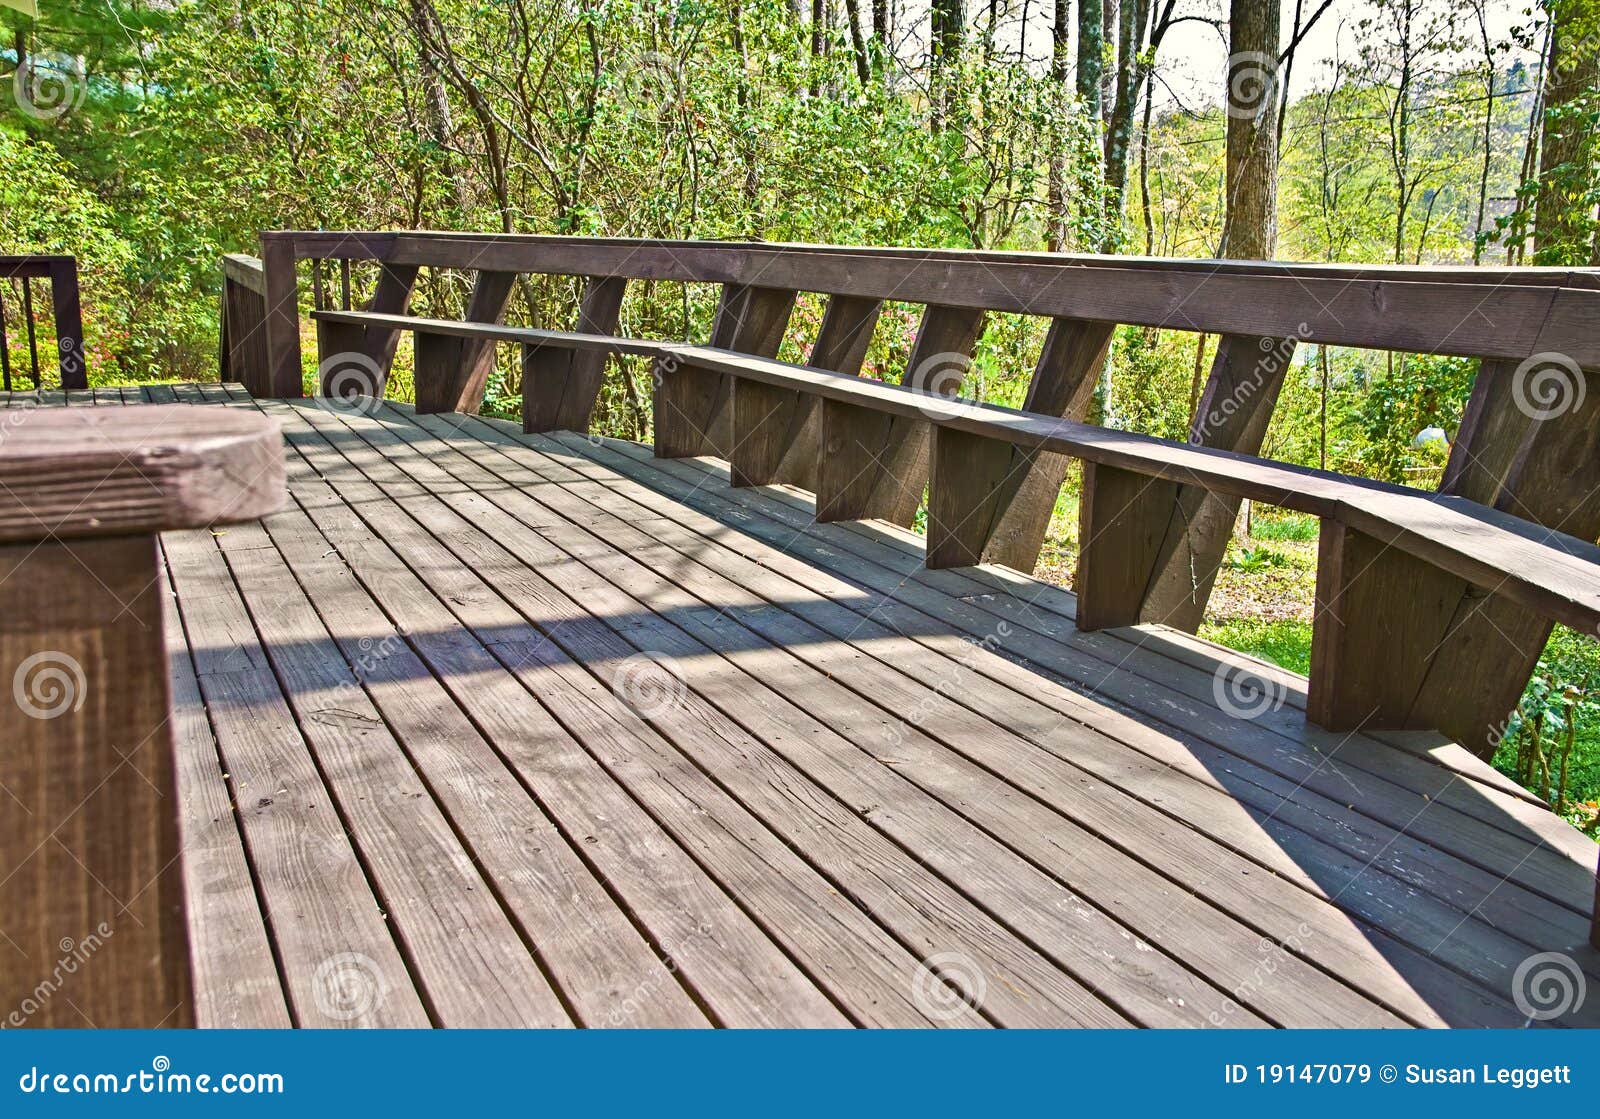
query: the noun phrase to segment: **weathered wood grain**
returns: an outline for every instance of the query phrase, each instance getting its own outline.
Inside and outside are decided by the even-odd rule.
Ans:
[[[0,542],[97,536],[113,533],[142,533],[259,517],[279,507],[285,492],[280,439],[275,424],[256,414],[231,416],[184,409],[153,411],[73,407],[7,411],[0,457],[6,485],[0,488]]]

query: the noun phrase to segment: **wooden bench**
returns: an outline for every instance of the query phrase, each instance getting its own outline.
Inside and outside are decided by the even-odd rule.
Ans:
[[[311,313],[319,331],[324,392],[341,371],[369,366],[371,355],[399,331],[412,331],[416,340],[414,371],[417,410],[422,413],[456,412],[477,413],[483,394],[483,370],[467,343],[517,343],[522,346],[525,431],[571,430],[574,417],[581,413],[584,428],[598,390],[605,357],[610,354],[655,356],[662,343],[598,334],[567,332],[371,312],[320,310]],[[382,384],[373,382],[371,395],[382,395]],[[369,387],[358,380],[351,387]]]
[[[156,535],[166,530],[253,519],[275,510],[286,499],[284,464],[278,426],[260,415],[174,406],[165,408],[15,408],[0,416],[0,680],[11,691],[0,709],[0,782],[9,802],[0,814],[0,960],[0,1005],[9,1025],[135,1027],[194,1024],[182,878],[163,619],[164,576]]]
[[[500,323],[518,275],[573,277],[582,292],[571,334],[609,338],[618,333],[623,295],[630,284],[715,284],[721,293],[705,344],[715,350],[767,360],[777,357],[801,293],[820,295],[825,309],[806,362],[810,371],[857,375],[887,301],[924,304],[911,354],[896,377],[905,386],[953,395],[992,314],[1020,314],[1048,322],[1022,409],[1047,420],[1083,421],[1118,323],[1215,336],[1217,342],[1188,439],[1197,448],[1257,456],[1296,353],[1308,344],[1476,358],[1480,370],[1439,491],[1590,542],[1600,537],[1600,459],[1591,453],[1600,425],[1600,350],[1591,325],[1600,318],[1600,269],[1382,267],[1067,256],[1032,253],[423,232],[264,232],[260,317],[267,347],[241,374],[258,395],[299,395],[302,266],[309,264],[323,357],[352,352],[356,372],[326,367],[358,390],[383,379],[400,333],[394,322],[335,319],[358,310],[404,318],[422,269],[476,275],[463,314],[473,334],[419,334],[422,408],[476,411],[487,377]],[[1368,729],[1439,729],[1486,759],[1545,647],[1561,603],[1537,610],[1389,543],[1388,498],[1369,490],[1346,519],[1328,518],[1322,566],[1349,573],[1323,609],[1340,611],[1342,626],[1327,628],[1329,660],[1374,668],[1352,700],[1323,707],[1329,721],[1370,719]],[[821,450],[823,396],[786,385],[767,385],[771,417],[762,427],[763,478],[820,493],[820,515],[913,523],[935,471],[934,424],[924,411],[831,408],[850,445],[873,448],[844,488],[823,483],[836,452]],[[1115,610],[1105,598],[1100,617],[1155,622],[1194,632],[1200,624],[1242,501],[1238,488],[1130,471],[1139,484],[1138,516],[1114,517],[1136,555]],[[1072,454],[968,433],[965,488],[937,487],[981,499],[968,511],[938,510],[942,528],[928,555],[934,565],[980,559],[1032,571]],[[759,450],[735,438],[735,375],[705,364],[656,389],[658,454],[727,457],[741,480]],[[531,430],[588,429],[608,356],[628,341],[560,344],[525,334],[524,423]],[[1550,388],[1552,375],[1568,392],[1551,407],[1527,394]],[[1114,463],[1092,463],[1104,499]],[[942,424],[946,457],[963,432]],[[1338,652],[1373,642],[1379,657]],[[1561,584],[1535,575],[1525,594]],[[337,267],[337,311],[324,279]],[[1289,489],[1315,489],[1303,475]],[[757,396],[746,376],[746,406]]]
[[[577,353],[649,355],[657,361],[657,454],[674,458],[673,445],[694,443],[684,402],[703,390],[707,375],[730,377],[734,384],[732,474],[736,485],[763,485],[772,481],[788,435],[773,418],[783,414],[780,393],[801,393],[824,401],[818,520],[854,520],[866,514],[854,497],[880,447],[856,438],[867,414],[926,420],[935,431],[929,494],[928,567],[977,564],[999,492],[973,464],[994,458],[1009,459],[1011,448],[1065,455],[1089,463],[1082,506],[1079,625],[1086,629],[1133,624],[1151,558],[1147,553],[1153,526],[1140,514],[1171,495],[1162,488],[1182,484],[1315,515],[1341,539],[1354,532],[1584,632],[1600,630],[1600,547],[1457,496],[1422,491],[970,401],[943,394],[714,348],[638,339],[363,312],[318,311],[316,321],[370,329],[412,330],[419,340],[439,338],[516,342],[525,349],[524,396],[534,394],[538,376],[560,376],[564,361]],[[418,412],[475,411],[475,401],[462,400],[459,365],[418,361]],[[1334,610],[1352,588],[1319,584],[1319,604]],[[528,431],[550,429],[524,422]]]

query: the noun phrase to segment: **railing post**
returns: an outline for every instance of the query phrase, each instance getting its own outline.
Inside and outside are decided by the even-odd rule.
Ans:
[[[859,375],[882,310],[882,300],[837,294],[829,297],[820,330],[807,362],[807,367],[849,375]],[[788,483],[815,492],[819,485],[821,434],[821,402],[811,394],[795,393],[792,401],[787,401],[773,422],[782,423],[789,434],[781,459],[770,480],[775,483]]]
[[[1260,451],[1297,340],[1293,338],[1223,335],[1191,426],[1190,441],[1193,445],[1254,455]],[[1193,633],[1199,628],[1240,508],[1240,499],[1210,494],[1197,487],[1182,487],[1170,512],[1166,534],[1141,613],[1143,621],[1163,623]]]
[[[858,430],[854,441],[871,451],[870,460],[861,464],[872,473],[871,491],[857,507],[857,518],[880,518],[905,526],[911,525],[922,500],[929,473],[930,425],[919,417],[895,416],[888,422],[880,439],[870,445],[863,442],[866,430]],[[973,350],[983,330],[986,312],[975,309],[928,305],[902,381],[905,385],[950,396],[957,396]]]
[[[663,457],[707,455],[729,458],[733,444],[730,379],[718,371],[678,369],[670,382],[657,381],[657,399],[667,412],[665,444],[661,437],[663,426],[660,411],[657,420],[657,453]],[[758,357],[777,356],[797,295],[794,290],[728,283],[723,288],[712,331],[711,346]]]
[[[262,232],[262,262],[265,281],[263,334],[265,353],[264,377],[259,388],[250,388],[254,395],[290,399],[304,396],[296,250],[292,234]]]
[[[50,260],[48,270],[52,291],[53,315],[56,328],[61,383],[63,390],[88,388],[77,265],[74,257],[57,257]]]
[[[525,345],[523,356],[524,431],[533,432],[565,430],[588,431],[609,356],[603,351]],[[628,280],[622,277],[589,277],[586,282],[575,329],[579,333],[615,336]]]
[[[9,801],[0,818],[0,928],[7,946],[0,969],[0,1009],[11,1026],[157,1027],[194,1025],[163,618],[158,531],[261,517],[284,501],[284,458],[275,424],[257,414],[173,407],[158,409],[27,409],[1,414],[0,474],[36,479],[36,484],[0,491],[0,675],[7,692],[0,706],[0,783]]]
[[[486,339],[448,338],[418,333],[415,378],[416,409],[420,413],[456,412],[474,414],[480,412],[489,374],[495,363],[495,342]],[[479,273],[464,316],[464,321],[497,324],[502,321],[517,273],[485,270]]]

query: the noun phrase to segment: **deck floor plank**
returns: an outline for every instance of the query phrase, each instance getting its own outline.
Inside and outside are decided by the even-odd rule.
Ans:
[[[722,1022],[741,1025],[832,1025],[847,1021],[813,984],[651,819],[488,653],[435,604],[431,615],[419,613],[424,591],[410,596],[411,612],[398,620],[438,676],[471,681],[453,696],[508,756],[521,775],[578,838],[666,952],[676,973],[690,983]],[[387,586],[401,580],[404,569],[396,557],[374,572],[368,586]],[[334,543],[344,548],[352,542],[335,538]],[[438,633],[449,640],[427,640]]]
[[[1060,851],[1096,841],[1066,819],[1045,816],[1043,809],[937,746],[919,730],[908,727],[886,751],[884,728],[892,725],[891,710],[926,710],[923,729],[954,723],[944,731],[945,742],[982,740],[984,744],[1004,737],[993,726],[979,728],[942,704],[936,692],[901,692],[878,715],[860,712],[861,701],[827,679],[872,672],[872,663],[858,655],[838,664],[816,664],[817,674],[808,674],[798,657],[845,646],[818,640],[817,633],[782,632],[774,640],[800,652],[788,659],[775,647],[753,650],[738,647],[755,634],[748,629],[718,650],[731,660],[765,658],[764,663],[751,665],[751,678],[776,673],[785,691],[807,693],[836,727],[848,728],[859,746],[881,761],[890,753],[899,772],[909,772],[915,754],[924,761],[924,780],[932,773],[942,800],[986,805],[975,815],[1040,864],[1065,870]],[[1189,925],[1206,929],[1220,944],[1213,957],[1201,951],[1220,984],[1238,986],[1243,953],[1259,947],[1259,933],[1238,928],[1232,919],[1190,899],[1181,889],[1110,848],[1075,866],[1076,875],[1096,884],[1094,893],[1139,931],[1152,928],[1151,940],[1169,939],[1168,928]],[[567,532],[564,546],[606,580],[651,600],[636,600],[632,609],[681,620],[698,610],[711,615],[721,608],[698,603],[630,558],[644,542],[637,539],[575,539]],[[1279,963],[1282,970],[1296,975],[1303,987],[1298,1002],[1264,991],[1256,995],[1287,1020],[1308,1023],[1310,1014],[1352,1013],[1359,1004],[1380,1023],[1386,1019],[1365,997],[1331,981],[1291,956]],[[485,487],[492,501],[528,500],[527,494],[497,486],[488,476],[462,479],[474,492]],[[896,686],[884,673],[878,673],[866,693]],[[718,601],[728,600],[728,587],[713,585],[707,593]],[[560,500],[561,489],[546,487],[539,491],[548,500]],[[430,449],[429,466],[451,459]],[[480,501],[475,492],[451,500]],[[591,521],[590,532],[601,532],[600,520]],[[560,530],[549,526],[540,532],[547,537]],[[1042,842],[1032,837],[1058,832]],[[587,505],[580,505],[575,514],[584,516]]]
[[[890,848],[866,844],[867,853],[877,848],[873,861],[861,861],[862,849],[841,848],[830,862],[830,868],[847,872],[860,868],[870,868],[869,877],[853,876],[857,891],[874,896],[879,903],[885,903],[885,896],[874,878],[892,880],[895,873],[910,880],[915,891],[910,898],[910,904],[898,904],[899,911],[923,918],[917,921],[925,931],[934,923],[926,919],[931,903],[936,903],[932,912],[957,911],[957,932],[965,932],[961,925],[970,925],[983,936],[974,942],[972,933],[965,933],[969,943],[987,943],[993,954],[1006,963],[1013,987],[1032,982],[1041,969],[1037,961],[1030,961],[1024,952],[1006,958],[1005,939],[997,927],[986,927],[986,923],[960,912],[961,904],[949,900],[954,896],[933,884],[919,884],[917,866]],[[585,626],[581,613],[575,607],[572,614],[563,618],[559,639],[579,655],[589,655],[589,664],[604,664],[608,661],[624,661],[635,648],[622,643],[616,636],[594,636],[598,626]],[[811,820],[789,821],[786,816],[795,814],[792,808],[783,816],[778,816],[781,826],[787,826],[790,836],[805,836],[809,830],[808,845],[814,847],[835,838],[821,831],[822,820],[815,820],[820,802],[813,792],[797,791],[794,795],[807,809]],[[696,712],[684,711],[682,728],[686,733],[678,733],[678,740],[704,738],[707,728],[714,727],[740,752],[750,752],[749,744],[739,743],[738,732],[729,733],[709,719],[696,723]],[[791,789],[804,783],[788,776],[778,777],[778,767],[770,767],[753,774],[756,789]],[[493,582],[506,589],[507,578],[514,578],[515,572],[494,563],[493,557],[483,554],[475,554],[476,566],[468,569],[496,577]],[[408,556],[427,543],[406,530],[404,524],[379,522],[387,539],[403,539],[408,546]],[[909,933],[913,944],[922,939],[923,945],[938,945],[949,940],[951,929],[940,932]],[[505,615],[491,615],[487,618],[467,616],[492,633],[495,625],[507,626]],[[1079,1021],[1098,1021],[1099,1025],[1115,1025],[1116,1016],[1103,1013],[1096,1018],[1083,1014],[1083,1002],[1078,1002]],[[365,512],[375,508],[380,503],[360,490],[351,495]],[[999,1013],[1009,1011],[1014,1014],[1030,1012],[1026,1004],[1006,1008],[1005,997],[996,997],[995,1006]],[[835,814],[829,825],[844,829],[846,836],[852,831],[850,818]],[[1045,994],[1051,994],[1051,989],[1069,985],[1057,977],[1046,977]],[[1070,1002],[1066,1006],[1056,1005],[1053,1021],[1061,1021],[1061,1009],[1072,1009]],[[1090,996],[1078,990],[1077,999],[1088,999],[1091,1008],[1097,1005]],[[1048,1010],[1048,1002],[1038,1001],[1035,1014],[1041,1009]],[[550,645],[532,645],[530,652],[539,648],[549,653]],[[674,767],[679,776],[683,776],[682,767]],[[769,804],[783,804],[781,797]],[[833,951],[837,955],[841,947],[835,945]],[[452,599],[460,600],[466,597],[459,594]],[[744,789],[753,788],[747,780]],[[1034,1017],[1035,1023],[1046,1019]],[[450,526],[442,530],[450,534]],[[519,553],[526,560],[526,552]],[[538,605],[547,605],[548,599]],[[1003,993],[1011,988],[1001,988]]]
[[[288,704],[256,641],[210,533],[194,531],[165,534],[163,541],[200,688],[235,801],[271,935],[297,1024],[318,1026],[363,1025],[427,1026],[431,1021]]]
[[[163,569],[165,622],[173,705],[173,731],[177,757],[177,792],[180,808],[180,838],[186,899],[192,919],[190,944],[196,1002],[196,1024],[203,1028],[277,1028],[292,1024],[227,783],[222,770],[170,582]]]
[[[1045,640],[1014,629],[994,651],[1016,659],[1035,675],[1064,686],[1044,692],[1040,698],[1070,715],[1083,702],[1072,693],[1090,692],[1099,720],[1141,738],[1154,725],[1160,736],[1200,740],[1251,767],[1262,768],[1333,803],[1352,804],[1390,829],[1402,830],[1465,861],[1475,863],[1498,880],[1515,875],[1520,883],[1581,915],[1588,909],[1574,900],[1582,895],[1584,860],[1594,845],[1547,811],[1465,779],[1454,772],[1413,754],[1383,746],[1391,773],[1383,777],[1346,763],[1343,753],[1324,754],[1302,740],[1264,731],[1251,721],[1229,717],[1219,710],[1208,682],[1206,702],[1164,684],[1118,670],[1130,647],[1126,641],[1117,662],[1084,656],[1068,641]],[[831,555],[789,528],[779,536],[787,548],[885,595],[869,608],[881,615],[902,603],[935,613],[967,634],[981,638],[995,632],[996,618],[965,598],[929,594],[915,571],[864,567],[852,556]],[[765,532],[748,517],[731,516],[716,503],[742,502],[750,491],[714,489],[700,472],[685,480],[675,476],[678,463],[652,460],[643,468],[670,475],[651,482],[686,505],[712,513],[759,537]],[[607,454],[615,442],[593,452],[611,470],[635,471]],[[1402,775],[1417,786],[1410,789],[1390,779]],[[1175,662],[1174,677],[1189,666]],[[624,461],[638,452],[630,447]]]
[[[1303,886],[1319,892],[1321,888],[1263,834],[1250,814],[1238,811],[1219,788],[1177,778],[1177,771],[1146,765],[1134,769],[1132,787],[1137,789],[1140,781],[1156,781],[1156,791],[1146,799],[1213,831],[1218,831],[1218,820],[1232,810],[1240,816],[1232,830],[1222,829],[1222,836],[1232,845],[1252,854],[1268,868],[1288,877],[1298,877]],[[849,600],[851,587],[823,586],[824,599],[815,601],[796,595],[794,588],[761,581],[761,576],[772,576],[768,568],[783,565],[783,557],[766,556],[761,567],[727,551],[733,562],[718,562],[725,550],[704,547],[698,538],[677,538],[677,549],[682,558],[692,556],[700,563],[713,564],[733,575],[740,563],[748,569],[744,575],[747,585],[765,590],[766,599],[796,610],[792,603],[804,602],[807,614],[821,626],[830,625],[822,616],[833,610],[844,615],[836,603]],[[1376,953],[1361,931],[1337,921],[1322,921],[1318,956],[1366,990],[1387,989],[1403,998],[1404,986]],[[956,644],[948,650],[944,663],[921,661],[918,665],[937,679],[955,683],[971,675],[976,654],[970,645]],[[1292,893],[1286,894],[1270,876],[1263,881],[1258,877],[1252,888],[1285,899],[1277,932],[1281,935],[1292,931],[1304,917],[1304,901]],[[984,707],[991,721],[1000,726],[1016,726],[1016,712],[1028,708],[1032,701],[1020,690],[1001,694],[998,702]],[[831,627],[835,635],[850,641],[857,634],[877,629],[880,644],[891,634],[869,618],[836,616]],[[1364,864],[1338,859],[1333,866],[1320,867],[1330,876],[1342,875],[1341,880],[1353,886],[1360,882],[1360,896],[1367,897],[1375,883],[1361,880]],[[1430,900],[1390,883],[1392,897],[1380,915],[1404,917],[1410,908]],[[1442,913],[1430,939],[1424,930],[1423,940],[1431,948],[1460,925],[1466,910],[1454,910]],[[859,682],[866,696],[882,690],[881,679],[841,666],[834,675]],[[792,632],[776,637],[803,651],[817,647],[815,635]],[[1099,758],[1104,774],[1113,781],[1126,775],[1128,760]],[[965,703],[991,695],[990,689],[948,688],[948,695]],[[1083,749],[1097,743],[1067,729],[1076,747],[1066,754],[1083,763]],[[1049,721],[1035,739],[1051,749],[1050,737],[1062,731],[1059,721]],[[652,565],[659,570],[677,570],[684,561],[680,558],[666,558]],[[627,520],[636,523],[646,512],[638,508],[617,510]],[[717,602],[734,603],[738,597],[724,588],[714,591]],[[650,530],[662,542],[674,539],[670,531],[653,524]],[[1301,857],[1313,865],[1319,865],[1317,853],[1301,851]],[[1426,1008],[1412,999],[1406,1009],[1425,1013]],[[759,627],[764,612],[757,606],[752,625]],[[1209,798],[1195,801],[1196,790],[1211,794]],[[646,554],[647,549],[632,549],[636,558]],[[1322,864],[1330,858],[1328,852],[1321,852]],[[871,652],[871,643],[860,643],[864,650]],[[427,419],[418,419],[425,426],[431,426]],[[1420,961],[1410,958],[1413,969]],[[489,486],[478,486],[493,495]],[[1300,835],[1301,847],[1308,837]],[[605,504],[596,497],[593,504]]]
[[[922,571],[920,537],[879,523],[813,525],[810,496],[784,486],[731,490],[718,460],[655,460],[647,447],[562,433],[529,436],[502,421],[310,402],[255,402],[237,385],[153,385],[75,393],[12,393],[0,406],[194,403],[259,408],[284,420],[293,503],[259,525],[164,537],[187,887],[202,1024],[966,1025],[1517,1025],[1511,975],[1536,951],[1561,951],[1600,977],[1600,955],[1585,945],[1596,848],[1499,775],[1433,735],[1324,735],[1304,725],[1304,680],[1161,626],[1081,635],[1072,594],[999,567]],[[1227,716],[1215,681],[1235,671],[1269,682],[1278,702],[1251,722]],[[338,1020],[350,962],[383,996]],[[1555,1024],[1600,1022],[1600,1004]]]

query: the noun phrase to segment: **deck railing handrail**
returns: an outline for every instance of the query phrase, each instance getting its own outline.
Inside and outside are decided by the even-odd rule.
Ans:
[[[53,348],[63,390],[87,388],[88,384],[76,258],[68,255],[34,254],[30,255],[0,255],[0,280],[17,280],[21,286],[20,310],[27,341],[30,380],[33,388],[41,387],[42,375],[32,281],[42,279],[49,281],[51,314],[55,338]],[[0,384],[7,392],[15,389],[10,349],[9,310],[4,299],[0,297]],[[48,365],[52,359],[48,350],[41,360]]]
[[[501,322],[519,274],[582,277],[575,331],[616,340],[623,300],[632,280],[720,284],[721,298],[708,338],[709,350],[764,361],[777,356],[800,292],[828,298],[807,365],[819,373],[858,376],[885,300],[925,305],[903,384],[954,396],[990,312],[1015,312],[1051,320],[1022,409],[1046,420],[1084,421],[1118,323],[1220,335],[1189,438],[1192,446],[1257,456],[1297,346],[1306,342],[1479,357],[1481,366],[1439,493],[1588,542],[1600,536],[1600,466],[1591,450],[1600,432],[1600,270],[1355,266],[1068,256],[1035,253],[423,232],[264,232],[261,332],[266,348],[243,377],[257,395],[300,395],[300,261],[310,261],[317,293],[329,263],[340,270],[340,308],[350,308],[350,267],[365,260],[378,269],[364,312],[318,311],[322,391],[381,393],[401,329],[414,329],[418,410],[478,410],[499,343],[515,334],[474,328]],[[1335,520],[1325,519],[1319,567],[1327,576],[1319,609],[1338,620],[1339,640],[1320,659],[1342,665],[1324,713],[1370,726],[1436,727],[1486,754],[1542,651],[1552,625],[1521,604]],[[930,417],[842,404],[795,386],[768,386],[761,479],[824,492],[823,463],[855,471],[849,491],[819,493],[819,515],[911,522],[954,434],[935,448]],[[1122,601],[1101,617],[1198,627],[1238,509],[1237,487],[1143,477],[1107,515],[1115,468],[1102,468],[1097,515],[1121,542]],[[930,562],[988,560],[1031,571],[1068,465],[1059,448],[977,438],[963,450],[959,506],[939,510],[961,533],[930,544]],[[738,415],[734,372],[714,361],[658,381],[654,400],[657,455],[715,455],[731,459],[752,426]],[[588,429],[610,352],[627,346],[546,345],[524,338],[524,420],[531,430]],[[460,330],[408,316],[411,292],[423,267],[477,272]]]

